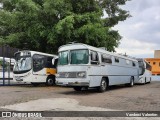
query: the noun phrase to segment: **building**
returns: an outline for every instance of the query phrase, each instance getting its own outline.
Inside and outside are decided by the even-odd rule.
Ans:
[[[155,58],[146,58],[146,61],[152,66],[152,70],[150,71],[152,71],[152,75],[160,75],[160,50],[155,50],[154,57]]]
[[[160,58],[146,58],[146,61],[152,66],[152,70],[150,71],[152,71],[152,75],[160,75]]]
[[[155,50],[154,57],[155,58],[160,58],[160,50]]]

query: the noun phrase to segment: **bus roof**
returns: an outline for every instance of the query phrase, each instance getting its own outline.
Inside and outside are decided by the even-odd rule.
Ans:
[[[25,50],[21,50],[23,51],[19,51],[15,53],[26,51],[29,52],[31,52],[31,55],[35,54],[48,55],[46,56],[58,57],[57,55],[45,53],[36,51]]]
[[[135,58],[139,61],[144,61],[144,59],[142,58]]]
[[[80,43],[71,43],[73,44],[68,44],[60,46],[58,52],[70,50],[81,49],[87,49],[99,52],[106,54],[105,53],[110,55],[113,56],[119,57],[125,59],[126,59],[137,62],[138,61],[134,58],[127,56],[120,55],[116,53],[110,52],[103,49],[94,47],[86,44]]]
[[[141,58],[137,58],[138,61],[143,61],[149,63],[145,60],[147,59]]]

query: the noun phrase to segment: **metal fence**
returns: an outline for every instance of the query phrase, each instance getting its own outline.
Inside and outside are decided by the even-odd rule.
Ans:
[[[12,83],[13,77],[12,72],[13,64],[11,63],[13,58],[14,58],[14,53],[20,50],[18,48],[14,48],[7,45],[3,45],[5,46],[0,46],[0,56],[1,60],[0,58],[1,63],[0,68],[0,86],[9,85]]]

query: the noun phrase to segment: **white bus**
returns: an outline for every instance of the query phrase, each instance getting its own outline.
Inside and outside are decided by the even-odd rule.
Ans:
[[[62,86],[69,86],[74,88],[74,90],[79,91],[84,87],[88,88],[89,87],[97,87],[100,92],[104,92],[110,85],[113,85],[126,84],[130,86],[133,86],[136,81],[137,83],[139,73],[138,72],[138,61],[135,59],[127,57],[110,52],[106,51],[106,50],[90,46],[85,44],[78,43],[74,43],[72,44],[68,44],[60,47],[58,51],[59,53],[59,57],[57,71],[56,80],[56,84]]]
[[[13,80],[17,82],[26,83],[30,83],[35,86],[39,85],[41,83],[46,83],[48,85],[53,85],[55,82],[55,78],[57,63],[57,58],[59,58],[55,55],[48,54],[34,51],[20,51],[15,53],[15,64],[13,70]],[[55,59],[55,63],[53,65],[52,62],[53,57]]]
[[[144,84],[149,83],[150,83],[152,79],[151,66],[149,63],[146,63],[148,62],[143,59],[137,59],[139,64],[139,78],[138,83]]]

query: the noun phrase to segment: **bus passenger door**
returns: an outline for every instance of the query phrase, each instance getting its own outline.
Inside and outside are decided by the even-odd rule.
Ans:
[[[90,86],[88,87],[95,87],[100,85],[101,79],[101,66],[100,65],[98,53],[94,51],[91,51],[90,54],[90,62],[91,66],[89,67],[89,71],[88,72],[90,76]]]

